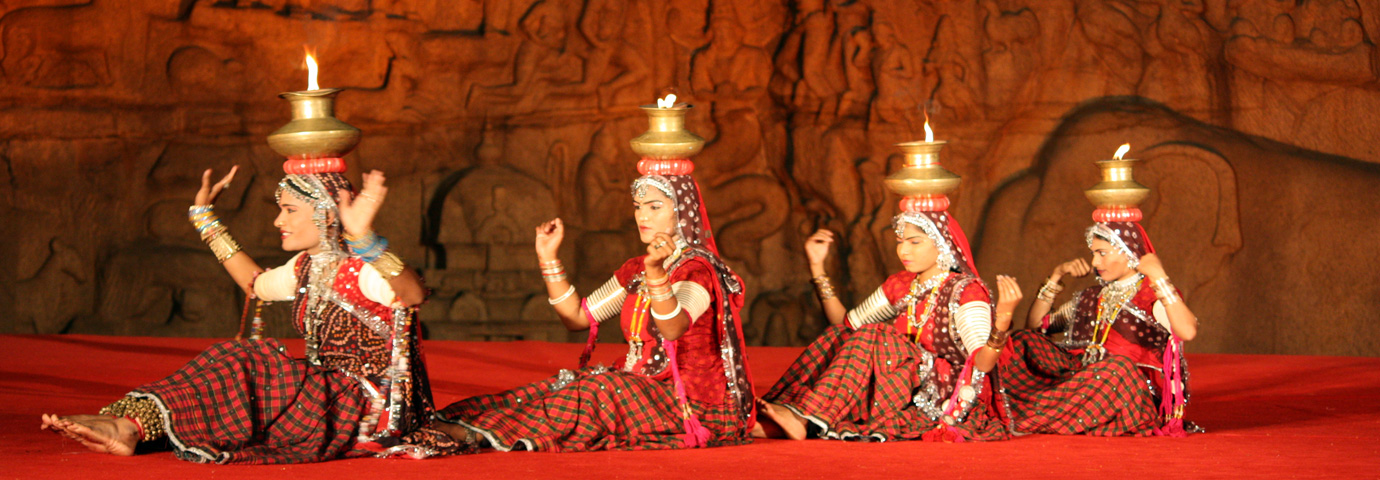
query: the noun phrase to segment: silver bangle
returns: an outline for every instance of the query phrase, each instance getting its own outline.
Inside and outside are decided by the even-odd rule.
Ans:
[[[676,317],[682,312],[682,308],[677,301],[675,308],[669,313],[663,316],[657,312],[653,308],[649,308],[650,313],[655,320],[662,321],[669,320]]]
[[[648,293],[647,298],[652,301],[662,301],[670,299],[674,297],[675,293],[668,288],[668,292],[660,294],[656,294]]]
[[[553,306],[563,302],[568,299],[575,294],[576,288],[572,284],[569,289],[562,295],[556,298],[549,298],[548,301]]]

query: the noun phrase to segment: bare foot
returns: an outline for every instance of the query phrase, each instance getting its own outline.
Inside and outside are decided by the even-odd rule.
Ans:
[[[444,433],[458,443],[467,444],[472,444],[476,442],[476,436],[472,430],[461,425],[440,421],[434,421],[431,427]]]
[[[767,413],[771,410],[770,404],[763,399],[758,398],[756,404],[758,414],[755,423],[750,432],[752,438],[771,438],[780,439],[787,438],[785,432],[779,424]]]
[[[125,418],[105,415],[77,415],[62,417],[55,415],[43,414],[41,429],[52,431],[66,438],[77,441],[93,451],[123,456],[133,455],[138,441],[138,429],[133,422]]]
[[[795,440],[803,440],[806,436],[806,427],[805,420],[786,407],[761,400],[759,400],[760,411],[765,414],[767,419],[776,424],[778,428],[784,432],[785,437]]]

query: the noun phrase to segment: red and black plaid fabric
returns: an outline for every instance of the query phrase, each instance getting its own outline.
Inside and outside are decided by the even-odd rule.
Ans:
[[[1156,406],[1145,376],[1130,358],[1114,354],[1091,365],[1083,366],[1080,356],[1057,346],[1045,336],[1031,330],[1022,330],[1014,333],[1002,354],[998,368],[1011,403],[1011,412],[1014,419],[1013,431],[1021,433],[1081,434],[1111,436],[1120,435],[1149,436],[1159,422]]]
[[[560,375],[499,394],[473,397],[451,405],[438,412],[438,418],[480,431],[494,448],[559,452],[614,450],[673,449],[682,447],[685,430],[672,383],[596,366],[576,372],[564,382]],[[706,406],[691,400],[691,408],[711,434],[709,446],[748,444],[740,414],[730,405]]]
[[[322,461],[348,455],[354,444],[357,426],[367,407],[356,382],[340,373],[309,366],[305,361],[289,357],[280,341],[270,339],[259,341],[228,341],[213,345],[169,377],[134,390],[131,395],[145,397],[152,396],[166,414],[165,425],[169,441],[178,457],[186,461],[250,464],[297,463]]]
[[[870,324],[852,332],[843,325],[831,327],[805,350],[764,397],[767,401],[787,406],[804,416],[827,437],[887,440],[943,439],[951,437],[933,434],[942,426],[940,422],[929,418],[912,403],[913,392],[922,387],[917,368],[922,356],[921,347],[896,331],[890,324]],[[1007,438],[1006,428],[991,402],[992,381],[988,377],[983,380],[984,394],[979,396],[966,418],[955,426],[967,440],[998,440]],[[936,363],[946,361],[937,357]]]

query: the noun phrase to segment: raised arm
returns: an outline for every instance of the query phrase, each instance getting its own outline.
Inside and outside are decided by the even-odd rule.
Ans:
[[[847,314],[846,308],[836,295],[835,288],[827,274],[824,264],[828,256],[830,248],[835,241],[833,232],[825,229],[819,229],[806,240],[804,247],[809,263],[812,280],[816,287],[825,315],[831,325],[839,325],[843,322]]]
[[[580,307],[581,299],[570,282],[562,264],[557,256],[560,245],[563,239],[564,227],[561,219],[555,218],[536,227],[535,248],[547,289],[549,300],[564,326],[571,331],[582,331],[589,328],[591,320]]]
[[[1043,319],[1052,309],[1057,296],[1064,288],[1060,282],[1064,275],[1070,275],[1076,277],[1084,277],[1093,270],[1086,260],[1079,258],[1068,261],[1056,266],[1040,290],[1028,313],[1026,329],[1040,329]]]
[[[425,300],[426,291],[421,279],[412,269],[406,267],[398,256],[386,251],[386,243],[373,232],[372,223],[387,194],[386,179],[382,171],[374,170],[363,175],[363,186],[357,197],[345,192],[340,193],[337,200],[341,224],[351,248],[364,250],[360,257],[376,268],[388,282],[398,301],[407,306],[417,306]],[[381,241],[382,245],[374,249]]]
[[[214,203],[219,196],[230,184],[239,168],[235,165],[219,182],[211,183],[212,169],[204,170],[200,187],[194,199],[194,203],[189,209],[189,219],[200,235],[203,241],[207,243],[223,266],[244,292],[252,295],[251,284],[256,274],[264,270],[250,257],[244,253],[228,232],[228,228],[220,221],[213,209]]]
[[[1151,284],[1168,317],[1171,330],[1175,336],[1184,341],[1191,341],[1196,335],[1197,319],[1195,314],[1191,311],[1178,295],[1174,287],[1170,282],[1161,262],[1156,254],[1151,253],[1141,257],[1137,269]]]
[[[1002,349],[1005,345],[1008,338],[1014,310],[1023,296],[1019,285],[1013,277],[997,275],[997,290],[998,296],[992,320],[992,327],[985,344],[975,351],[974,368],[983,372],[989,372],[997,363]]]

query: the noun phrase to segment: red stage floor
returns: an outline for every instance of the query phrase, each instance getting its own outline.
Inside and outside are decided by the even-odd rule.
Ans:
[[[680,451],[582,453],[578,454],[494,453],[422,461],[359,459],[306,465],[239,467],[190,464],[163,452],[127,458],[91,453],[80,445],[39,430],[39,413],[91,413],[139,384],[163,377],[215,340],[211,339],[71,336],[0,336],[0,478],[110,478],[117,479],[218,477],[233,478],[357,478],[374,474],[382,478],[705,478],[894,477],[951,478],[1119,478],[1142,477],[1193,478],[1380,478],[1380,358],[1220,355],[1190,355],[1194,394],[1188,415],[1211,432],[1184,439],[1033,436],[995,443],[937,444],[911,443],[861,444],[825,441],[762,441],[749,446]],[[484,343],[435,341],[426,343],[436,400],[442,405],[469,395],[492,392],[540,379],[574,363],[581,345],[534,342]],[[752,348],[751,355],[759,393],[768,388],[801,349],[787,348]],[[617,346],[605,346],[598,357],[617,357]],[[289,345],[301,351],[300,340]]]

